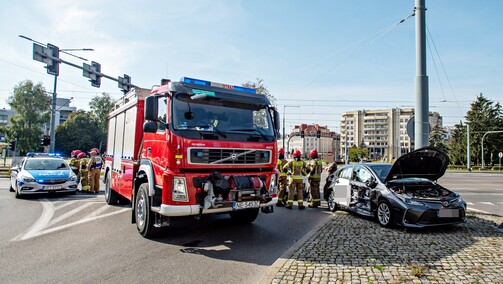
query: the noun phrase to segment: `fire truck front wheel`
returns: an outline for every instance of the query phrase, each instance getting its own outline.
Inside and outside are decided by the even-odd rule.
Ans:
[[[135,204],[135,215],[136,223],[138,231],[143,237],[148,238],[154,236],[157,230],[154,226],[155,219],[154,218],[154,213],[150,209],[150,199],[148,195],[148,183],[144,183],[140,185],[140,186],[136,195]]]
[[[259,208],[253,209],[248,209],[236,211],[231,212],[230,215],[232,220],[237,223],[244,224],[250,223],[254,221],[257,217],[259,212]]]

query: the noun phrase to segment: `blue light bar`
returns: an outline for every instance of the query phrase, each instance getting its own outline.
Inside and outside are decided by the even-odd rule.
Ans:
[[[246,88],[246,87],[230,85],[224,84],[208,81],[191,78],[187,77],[182,77],[182,82],[186,83],[199,85],[216,87],[230,90],[234,90],[236,91],[249,93],[256,94],[256,90],[252,88]]]
[[[57,153],[45,153],[31,152],[27,152],[26,156],[29,157],[43,156],[46,157],[56,157],[60,158],[61,156],[61,154]]]

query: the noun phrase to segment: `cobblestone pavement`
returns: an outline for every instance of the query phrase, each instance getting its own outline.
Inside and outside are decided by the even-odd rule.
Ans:
[[[322,226],[296,248],[285,254],[283,258],[277,261],[269,271],[265,283],[503,283],[503,232],[496,227],[503,222],[503,217],[468,211],[467,223],[455,226],[422,230],[413,230],[401,228],[383,228],[374,221],[339,210]]]

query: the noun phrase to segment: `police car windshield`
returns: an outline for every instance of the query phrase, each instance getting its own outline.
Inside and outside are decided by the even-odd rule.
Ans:
[[[269,113],[265,105],[259,105],[209,98],[192,100],[190,96],[186,94],[177,94],[173,102],[173,127],[177,130],[194,130],[233,133],[241,132],[254,135],[270,137],[274,136],[273,124]]]
[[[51,159],[37,158],[33,158],[27,160],[24,166],[25,170],[67,170],[69,169],[67,165],[63,160],[59,159]]]

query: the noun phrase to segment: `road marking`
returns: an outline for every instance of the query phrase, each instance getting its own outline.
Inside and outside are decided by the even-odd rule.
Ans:
[[[474,205],[474,203],[470,202],[466,202],[468,206],[469,205]]]
[[[90,203],[85,203],[80,206],[72,210],[65,213],[54,219],[49,222],[48,227],[49,227],[72,216],[83,210],[88,207],[94,204]]]
[[[41,215],[35,223],[25,232],[12,239],[12,241],[16,241],[27,240],[31,238],[61,230],[88,222],[122,213],[131,210],[130,208],[123,208],[109,213],[101,214],[109,208],[115,208],[105,204],[85,217],[74,222],[50,228],[48,228],[74,215],[95,204],[104,204],[104,199],[97,200],[94,197],[93,200],[72,200],[55,207],[54,204],[59,204],[59,201],[50,201],[44,198],[40,200],[42,207],[42,211]],[[77,201],[81,201],[83,204],[53,219],[56,211],[76,203]]]
[[[26,233],[20,235],[13,239],[14,241],[19,240],[25,240],[31,238],[44,228],[45,228],[53,216],[55,211],[53,205],[46,199],[42,199],[41,202],[43,209],[42,213],[38,220],[30,227]]]
[[[479,204],[490,205],[494,206],[495,205],[491,202],[478,202]]]

